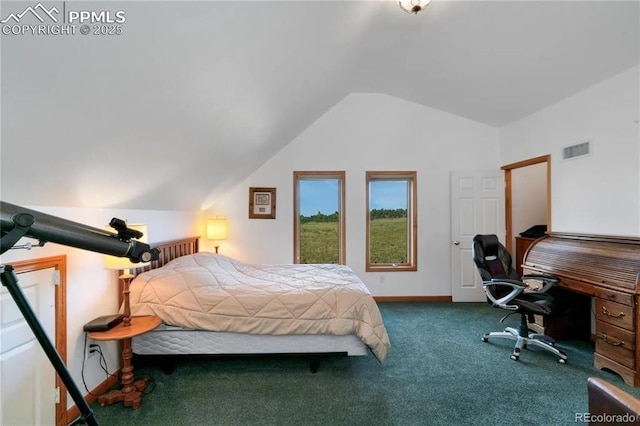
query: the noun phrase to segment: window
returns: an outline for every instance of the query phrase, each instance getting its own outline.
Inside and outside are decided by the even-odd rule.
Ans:
[[[344,218],[345,194],[345,171],[298,172],[294,171],[294,263],[306,264],[319,263],[345,264],[345,222]]]
[[[366,271],[371,272],[394,271],[417,271],[417,227],[416,172],[395,172],[366,172],[367,197]]]

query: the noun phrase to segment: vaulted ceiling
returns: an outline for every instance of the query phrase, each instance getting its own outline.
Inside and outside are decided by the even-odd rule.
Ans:
[[[403,12],[394,1],[266,1],[132,2],[65,2],[68,10],[125,11],[126,17],[121,35],[1,35],[1,199],[23,205],[83,206],[182,210],[199,208],[207,197],[242,180],[347,95],[358,91],[383,93],[500,128],[640,63],[639,1],[435,1],[417,17]],[[3,3],[0,14],[3,19],[33,3]]]

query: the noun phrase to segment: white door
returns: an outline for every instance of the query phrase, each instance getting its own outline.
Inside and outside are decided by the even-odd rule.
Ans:
[[[472,259],[471,249],[473,237],[477,234],[496,234],[502,242],[505,234],[504,215],[504,180],[502,171],[462,171],[451,173],[451,214],[452,280],[452,301],[457,302],[474,302],[486,300],[478,271]]]
[[[1,394],[0,417],[0,424],[10,426],[55,425],[55,371],[15,303],[3,285],[0,294],[0,390]],[[51,341],[55,342],[55,302],[54,267],[32,272],[28,272],[17,275],[20,288]]]

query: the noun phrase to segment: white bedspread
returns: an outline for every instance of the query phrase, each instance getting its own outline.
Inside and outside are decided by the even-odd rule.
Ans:
[[[380,362],[384,361],[390,344],[378,307],[364,283],[347,266],[330,264],[310,265],[295,264],[287,265],[256,265],[246,264],[224,256],[211,253],[200,253],[174,259],[161,268],[140,274],[130,284],[131,315],[157,315],[166,324],[198,329],[256,334],[333,334],[337,335],[354,334],[360,337]]]

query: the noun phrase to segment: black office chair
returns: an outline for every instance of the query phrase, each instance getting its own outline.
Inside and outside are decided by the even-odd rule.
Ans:
[[[483,287],[489,303],[496,307],[512,311],[499,321],[503,322],[510,314],[520,314],[521,320],[519,328],[507,327],[503,332],[491,332],[483,335],[482,341],[487,342],[489,338],[505,338],[516,340],[516,345],[510,359],[518,360],[522,349],[535,346],[551,352],[557,356],[560,363],[565,364],[567,359],[567,354],[555,347],[555,341],[551,337],[531,332],[528,327],[528,322],[534,322],[534,315],[551,315],[562,309],[547,291],[560,280],[556,277],[544,275],[527,275],[520,277],[512,265],[512,258],[505,248],[499,241],[497,235],[477,235],[473,238],[472,255],[483,281]],[[536,288],[532,284],[527,284],[526,280],[533,280],[540,285]]]

